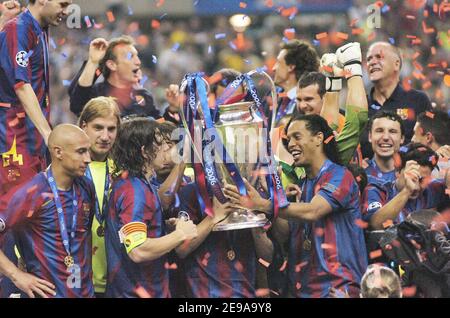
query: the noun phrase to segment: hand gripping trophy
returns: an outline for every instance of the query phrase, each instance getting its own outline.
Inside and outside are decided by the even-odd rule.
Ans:
[[[272,102],[274,114],[276,112],[277,104],[275,86],[269,75],[261,70],[255,70],[239,76],[227,86],[221,96],[217,97],[214,108],[210,108],[207,95],[209,88],[208,82],[203,78],[201,73],[187,74],[180,86],[182,98],[181,117],[186,135],[190,140],[191,148],[191,160],[194,170],[196,183],[198,187],[198,199],[203,211],[209,215],[213,215],[212,202],[213,195],[222,203],[228,200],[222,192],[224,184],[234,184],[243,196],[247,195],[244,178],[251,184],[256,185],[266,197],[272,200],[274,208],[270,218],[276,218],[279,208],[288,205],[277,170],[269,136],[269,123],[264,113],[262,99],[254,83],[258,77],[259,90],[269,87],[271,93],[269,98]],[[238,207],[226,219],[216,225],[213,230],[218,231],[233,230],[264,226],[269,221],[264,213],[243,207]],[[226,104],[229,98],[240,86],[245,87],[246,92],[244,100],[236,103]]]

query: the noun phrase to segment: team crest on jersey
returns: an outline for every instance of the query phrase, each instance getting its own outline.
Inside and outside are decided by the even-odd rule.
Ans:
[[[15,58],[18,65],[22,67],[27,67],[29,62],[29,60],[28,53],[24,51],[21,51],[17,53]]]
[[[382,204],[379,202],[373,202],[369,204],[367,210],[368,211],[375,210],[373,209],[378,209],[382,207]]]
[[[1,218],[0,219],[0,232],[2,232],[6,229],[6,225],[4,220]]]

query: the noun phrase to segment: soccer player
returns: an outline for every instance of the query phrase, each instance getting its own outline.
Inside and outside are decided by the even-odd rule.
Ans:
[[[91,180],[94,184],[96,192],[95,215],[92,225],[92,265],[94,286],[97,299],[101,298],[104,294],[106,286],[107,270],[105,244],[104,240],[105,230],[105,225],[104,221],[107,210],[107,206],[113,168],[113,162],[109,157],[110,151],[115,141],[120,124],[120,112],[114,99],[110,97],[97,97],[89,101],[85,106],[79,118],[79,125],[90,138],[91,144],[89,151],[92,160],[86,171],[86,177]]]
[[[287,128],[288,150],[293,156],[296,166],[305,167],[306,177],[301,184],[289,186],[286,194],[295,197],[302,202],[295,202],[284,208],[280,208],[279,217],[286,219],[290,222],[279,224],[278,229],[280,233],[277,237],[289,240],[288,259],[288,286],[290,295],[296,297],[328,297],[330,288],[338,286],[347,290],[350,296],[355,297],[359,296],[359,282],[367,266],[366,251],[363,232],[354,222],[361,216],[358,186],[350,171],[338,164],[336,141],[328,138],[334,134],[323,118],[317,115],[298,115],[292,118]],[[232,203],[245,205],[246,201],[250,201],[256,210],[268,212],[272,209],[272,202],[261,198],[255,189],[246,183],[250,200],[243,200],[235,189],[226,188],[226,194],[233,198]]]
[[[83,176],[90,162],[89,148],[90,141],[87,135],[77,126],[66,124],[55,127],[49,137],[49,148],[52,160],[51,166],[44,172],[39,173],[29,181],[11,190],[0,202],[0,241],[8,231],[13,231],[20,254],[26,266],[27,273],[19,269],[0,252],[0,273],[9,278],[16,286],[30,297],[94,297],[94,291],[92,283],[91,256],[91,227],[94,210],[95,191],[91,182]]]
[[[401,160],[400,177],[394,181],[382,183],[377,180],[370,182],[366,188],[363,198],[363,217],[364,221],[368,222],[370,227],[376,230],[384,228],[383,224],[389,220],[395,223],[401,222],[411,213],[420,209],[427,209],[431,208],[440,210],[449,206],[450,202],[445,192],[446,188],[450,187],[450,174],[447,170],[446,179],[431,179],[431,172],[436,166],[438,159],[438,155],[428,147],[417,143],[412,143],[407,146],[407,150],[400,152]]]
[[[106,290],[106,297],[155,297],[159,298],[170,297],[167,262],[167,253],[180,246],[183,242],[197,237],[197,227],[190,221],[178,220],[173,231],[169,234],[166,228],[163,213],[162,203],[158,194],[156,177],[153,162],[158,153],[169,149],[161,133],[158,129],[158,123],[153,120],[138,118],[123,123],[112,152],[112,157],[118,170],[123,171],[122,176],[114,181],[110,198],[108,215],[106,217],[106,233],[105,237],[107,256],[108,278]]]
[[[450,131],[450,117],[447,113],[439,111],[435,111],[431,112],[426,112],[419,115],[414,129],[414,134],[411,141],[420,143],[429,147],[439,155],[438,169],[433,170],[433,177],[438,178],[443,178],[447,169],[450,169],[450,136],[448,132]]]
[[[382,110],[377,113],[370,119],[368,124],[369,136],[369,140],[371,143],[374,154],[374,158],[363,162],[363,166],[369,179],[373,179],[373,178],[386,181],[393,181],[396,179],[395,166],[395,155],[399,152],[400,146],[404,141],[404,134],[405,134],[403,122],[399,115],[391,112]]]
[[[277,57],[277,60],[272,70],[274,73],[274,83],[283,90],[283,97],[279,98],[278,105],[277,114],[275,114],[275,126],[278,126],[288,121],[293,114],[296,107],[297,83],[302,75],[309,72],[318,71],[319,65],[319,57],[316,51],[310,43],[296,39],[281,44],[281,49]],[[270,118],[274,115],[267,112],[266,116]],[[284,117],[288,117],[282,121],[281,121]]]
[[[51,130],[49,123],[50,106],[49,99],[49,80],[48,29],[49,25],[58,26],[67,14],[67,8],[73,0],[65,0],[43,1],[30,0],[26,11],[15,18],[7,22],[0,33],[0,53],[2,57],[0,61],[0,114],[2,130],[0,137],[0,152],[4,162],[0,167],[0,195],[4,194],[15,185],[29,179],[46,167],[46,143]]]
[[[109,42],[102,38],[98,38],[91,41],[89,49],[89,57],[88,61],[84,63],[81,69],[72,82],[69,88],[70,100],[70,110],[78,116],[87,102],[94,97],[103,96],[111,96],[117,98],[118,105],[121,112],[122,117],[132,115],[147,116],[151,116],[157,119],[161,118],[159,110],[155,106],[153,97],[146,89],[139,87],[139,83],[142,78],[141,62],[136,49],[132,38],[128,36],[123,36],[113,39]],[[166,120],[178,123],[178,86],[172,84],[166,91],[166,98],[169,104],[164,114]],[[100,83],[96,83],[98,68],[104,76],[105,81]]]

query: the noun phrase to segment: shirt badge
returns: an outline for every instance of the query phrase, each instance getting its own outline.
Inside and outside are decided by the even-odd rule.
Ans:
[[[20,66],[25,68],[26,67],[28,66],[29,60],[28,53],[24,51],[21,51],[17,53],[15,59],[16,59],[16,63]]]

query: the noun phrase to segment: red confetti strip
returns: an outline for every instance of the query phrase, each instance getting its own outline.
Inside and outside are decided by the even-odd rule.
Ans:
[[[283,264],[282,265],[279,270],[281,272],[283,272],[285,269],[287,265],[287,260],[284,260]]]
[[[302,286],[300,282],[297,282],[296,284],[296,288],[297,290],[301,289],[301,285]]]
[[[364,31],[362,28],[355,28],[353,29],[352,30],[352,35],[359,35],[365,32]]]
[[[318,237],[322,237],[324,234],[324,229],[319,227],[320,228],[316,228],[315,231],[315,235]]]
[[[315,38],[318,40],[320,40],[327,37],[328,35],[328,33],[326,32],[321,32],[323,33],[319,33],[315,35]]]
[[[332,135],[328,137],[324,142],[324,144],[328,144],[334,137],[334,135]]]
[[[349,36],[348,35],[347,33],[337,32],[336,35],[338,38],[345,40],[347,40]]]
[[[242,8],[246,8],[247,7],[247,3],[243,2],[240,2],[239,7]]]
[[[9,108],[11,107],[11,104],[9,103],[0,103],[0,107],[4,107]]]
[[[382,256],[382,251],[383,250],[379,249],[371,252],[370,253],[369,255],[370,259],[374,259]]]
[[[273,0],[266,0],[265,2],[265,6],[271,8],[273,7]]]
[[[297,14],[298,10],[299,9],[295,6],[292,7],[284,9],[281,10],[281,16],[285,17],[289,17],[294,15]]]
[[[435,115],[435,114],[429,111],[426,111],[425,115],[430,118],[433,119]]]
[[[349,25],[352,29],[356,24],[358,20],[357,17],[356,19],[352,19]]]
[[[19,120],[18,118],[14,118],[14,119],[8,122],[8,126],[11,127],[15,127],[18,123],[19,125]]]
[[[270,266],[270,263],[265,260],[261,258],[259,258],[258,261],[260,264],[267,268]]]
[[[239,272],[242,273],[244,269],[243,266],[240,261],[236,261],[236,263],[234,265],[235,269]]]
[[[257,297],[266,297],[270,295],[270,290],[267,288],[260,288],[255,291],[256,298]]]
[[[412,286],[410,287],[406,287],[402,288],[402,292],[403,296],[404,297],[406,298],[415,296],[417,292],[417,288],[416,286]]]
[[[450,74],[449,76],[448,74],[444,76],[444,82],[447,87],[450,87]]]
[[[151,298],[150,294],[141,286],[137,286],[139,287],[136,287],[134,291],[135,291],[135,293],[139,296],[137,297],[144,298]]]
[[[37,185],[35,185],[27,189],[26,193],[29,194],[36,191],[37,187]]]
[[[421,53],[416,51],[413,56],[412,58],[413,60],[417,59],[417,56],[418,58],[421,54]]]
[[[429,81],[426,81],[426,82],[422,84],[422,89],[425,90],[429,89],[432,85],[431,81],[427,80]]]
[[[322,243],[321,246],[322,249],[335,249],[335,246],[331,244],[326,243]]]
[[[306,266],[308,262],[307,261],[303,261],[305,262],[302,262],[296,265],[295,270],[295,272],[298,272],[296,273],[300,272],[302,267]]]
[[[376,32],[373,32],[369,34],[367,38],[367,39],[369,42],[374,40],[376,36]]]
[[[383,7],[384,4],[383,1],[376,1],[375,4],[377,6],[380,8]]]
[[[382,223],[383,228],[385,229],[392,225],[393,225],[393,221],[390,219],[386,220],[386,221]]]
[[[164,5],[165,0],[158,0],[157,5],[156,3],[156,7],[160,7]]]
[[[425,21],[422,21],[422,25],[423,31],[425,34],[434,33],[435,31],[435,29],[431,27],[429,29],[426,25]]]
[[[417,18],[415,16],[411,15],[406,15],[406,18],[411,20],[415,20]]]
[[[114,23],[115,19],[114,15],[112,11],[107,11],[106,13],[108,22],[112,23],[113,21]]]
[[[154,29],[159,29],[160,27],[160,22],[157,20],[153,19],[151,22],[151,27]]]
[[[431,48],[431,54],[434,55],[436,54],[436,49],[433,45]]]
[[[16,114],[16,117],[20,119],[22,119],[26,117],[26,113],[24,112],[20,112]]]
[[[356,219],[355,222],[356,225],[360,228],[364,229],[368,228],[368,223],[360,219]]]

